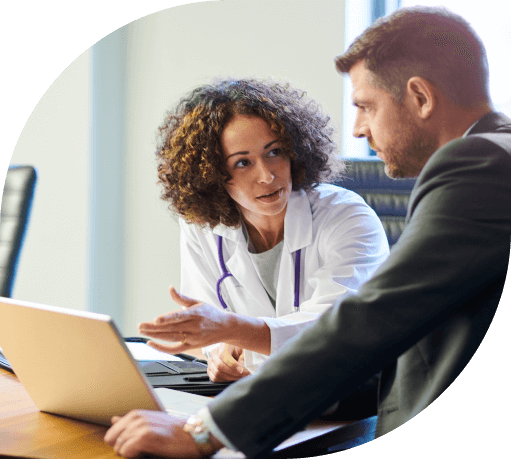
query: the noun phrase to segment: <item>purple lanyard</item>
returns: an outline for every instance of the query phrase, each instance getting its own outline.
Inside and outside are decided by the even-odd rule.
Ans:
[[[228,307],[224,300],[222,296],[220,287],[222,282],[229,276],[233,276],[227,269],[224,261],[223,250],[223,240],[222,236],[218,236],[218,253],[219,263],[222,271],[222,275],[218,280],[216,285],[217,295],[221,305],[226,311]],[[301,248],[295,252],[294,289],[294,302],[293,304],[295,312],[299,312],[299,298],[300,274]]]

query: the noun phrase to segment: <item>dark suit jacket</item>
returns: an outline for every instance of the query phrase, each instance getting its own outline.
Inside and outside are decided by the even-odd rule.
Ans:
[[[322,413],[337,400],[346,398],[371,376],[383,369],[379,389],[377,436],[387,433],[416,415],[444,391],[460,373],[475,352],[490,325],[502,292],[509,260],[511,225],[511,120],[503,115],[491,112],[472,127],[468,136],[450,142],[432,155],[418,178],[410,199],[406,228],[387,260],[358,293],[325,312],[316,323],[292,340],[255,375],[239,381],[213,400],[209,407],[215,421],[224,434],[248,457],[265,457],[276,446]]]

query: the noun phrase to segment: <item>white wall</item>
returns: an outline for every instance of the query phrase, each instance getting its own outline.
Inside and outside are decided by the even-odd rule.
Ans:
[[[159,197],[154,161],[155,133],[167,109],[189,90],[218,76],[269,77],[288,80],[320,101],[337,126],[341,126],[342,80],[335,70],[333,57],[343,51],[344,0],[257,0],[224,0],[198,3],[171,8],[134,21],[128,26],[126,97],[125,181],[124,206],[125,232],[124,256],[125,296],[124,320],[119,325],[125,335],[136,334],[136,323],[175,308],[168,298],[168,285],[179,285],[179,237],[176,223]],[[20,263],[13,297],[80,309],[87,308],[89,224],[88,220],[90,124],[90,51],[85,51],[61,74],[39,101],[22,132],[10,163],[32,163],[38,168],[39,176],[31,221]]]
[[[177,223],[170,215],[165,203],[159,199],[160,188],[155,185],[156,179],[154,152],[155,131],[162,121],[166,110],[188,91],[216,76],[249,76],[286,78],[296,85],[305,89],[322,103],[339,125],[341,120],[342,80],[336,73],[333,58],[343,50],[343,1],[322,1],[296,0],[292,2],[260,0],[256,2],[236,0],[195,4],[167,10],[136,21],[129,27],[127,98],[127,166],[126,215],[127,266],[126,277],[126,311],[125,328],[128,333],[134,332],[135,323],[164,312],[173,307],[168,297],[168,286],[172,283],[179,285],[179,253]]]
[[[11,164],[32,164],[37,168],[38,176],[29,227],[22,252],[12,297],[38,302],[80,309],[85,309],[87,277],[87,209],[89,126],[89,51],[77,58],[51,85],[34,109],[21,134],[11,159]]]

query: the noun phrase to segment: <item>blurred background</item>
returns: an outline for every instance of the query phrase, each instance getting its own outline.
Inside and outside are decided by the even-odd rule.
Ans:
[[[179,237],[177,222],[159,196],[154,155],[156,131],[168,109],[190,90],[219,76],[274,78],[306,90],[330,115],[338,133],[339,153],[347,157],[369,155],[367,142],[353,139],[351,132],[355,112],[351,105],[349,80],[337,75],[333,60],[374,19],[402,5],[413,4],[407,0],[221,0],[186,4],[156,12],[124,24],[99,36],[96,44],[89,43],[79,56],[72,56],[65,69],[47,88],[27,120],[9,162],[13,164],[33,164],[39,173],[29,226],[19,264],[13,296],[20,299],[111,314],[124,335],[136,335],[136,324],[175,308],[168,296],[168,286],[180,284]],[[466,2],[458,0],[445,0],[441,3],[465,16],[480,34],[488,49],[493,96],[496,108],[511,114],[511,87],[507,83],[507,51],[511,46],[509,6],[506,2]],[[499,3],[499,11],[490,6]]]

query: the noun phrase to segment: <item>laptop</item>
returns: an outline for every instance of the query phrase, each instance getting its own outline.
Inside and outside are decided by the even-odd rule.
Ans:
[[[144,409],[164,411],[186,415],[194,414],[211,400],[207,397],[166,388],[153,388],[138,362],[133,357],[110,316],[103,314],[44,305],[0,297],[0,346],[14,372],[40,411],[46,412],[105,425],[110,425],[112,416],[125,414],[134,409]]]

